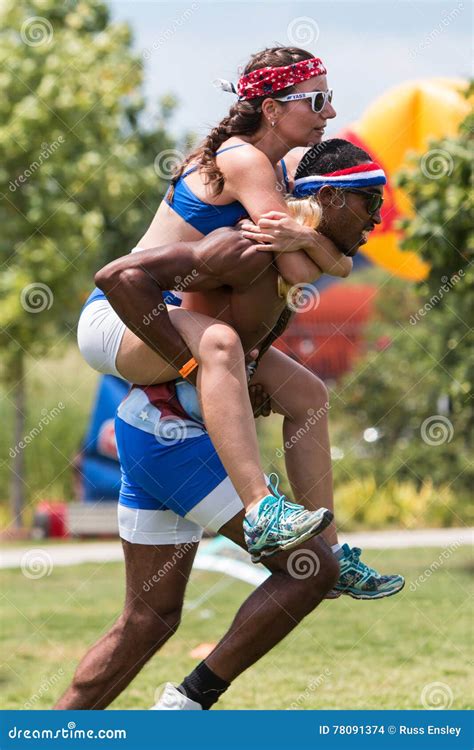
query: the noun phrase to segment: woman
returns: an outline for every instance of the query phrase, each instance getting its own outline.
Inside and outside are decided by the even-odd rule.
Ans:
[[[274,48],[263,51],[252,58],[238,84],[239,101],[232,107],[228,116],[213,130],[200,147],[186,159],[138,248],[146,249],[179,239],[191,242],[219,227],[232,225],[246,215],[256,224],[271,211],[289,215],[280,182],[287,182],[283,156],[294,147],[317,143],[322,139],[326,121],[335,116],[322,62],[306,51],[294,48]],[[177,336],[163,360],[119,321],[100,293],[95,292],[88,301],[79,324],[79,347],[90,365],[103,372],[111,372],[136,383],[161,383],[176,377],[176,370],[188,378],[199,362],[201,372],[200,393],[206,426],[222,461],[254,524],[258,522],[259,508],[267,506],[269,498],[259,458],[257,439],[247,392],[246,372],[242,361],[225,373],[214,355],[219,349],[223,327],[209,322],[203,347],[202,322],[195,329]],[[324,272],[345,276],[351,271],[351,261],[340,253],[331,242],[308,227],[306,231],[288,219],[281,221],[288,252],[277,252],[276,267],[288,285],[312,281]],[[216,292],[209,294],[183,294],[181,304],[184,309],[216,318],[221,312],[223,301]],[[295,530],[295,546],[301,541],[314,520],[307,516],[303,536]],[[273,226],[271,216],[262,226]],[[274,243],[272,250],[284,250]],[[200,342],[199,352],[196,345],[196,335]],[[168,300],[179,303],[173,295]],[[238,459],[233,445],[239,448]]]

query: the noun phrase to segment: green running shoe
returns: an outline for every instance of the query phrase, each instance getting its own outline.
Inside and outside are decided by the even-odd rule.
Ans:
[[[256,517],[246,515],[243,522],[245,540],[250,553],[252,562],[257,563],[263,559],[284,550],[292,549],[313,536],[322,532],[332,521],[333,515],[328,509],[322,508],[315,511],[308,511],[302,505],[290,502],[287,497],[278,493],[279,480],[277,474],[271,474],[269,480],[270,487],[275,494],[267,495],[259,504]],[[272,485],[272,477],[276,477],[275,486]]]
[[[405,584],[405,579],[400,575],[382,575],[368,566],[360,560],[362,549],[355,547],[351,549],[348,544],[342,545],[343,557],[339,558],[340,568],[340,575],[338,583],[326,598],[336,598],[343,593],[357,599],[378,599],[387,597],[395,594],[402,590]]]

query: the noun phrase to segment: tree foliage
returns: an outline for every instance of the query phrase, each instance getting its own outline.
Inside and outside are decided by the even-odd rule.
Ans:
[[[106,5],[96,0],[56,2],[52,0],[2,0],[0,7],[0,159],[1,222],[0,247],[0,349],[2,365],[0,376],[13,387],[16,415],[12,445],[18,444],[24,436],[26,404],[24,384],[26,354],[41,359],[74,330],[82,303],[93,286],[93,273],[105,262],[126,252],[139,240],[163,195],[175,153],[173,142],[165,132],[166,120],[175,103],[168,97],[161,114],[148,124],[141,90],[143,74],[141,59],[131,51],[131,32],[126,24],[111,23]],[[14,516],[19,526],[24,496],[25,466],[23,452],[14,455],[11,493]],[[169,159],[164,164],[155,160],[165,153]]]
[[[0,100],[0,181],[2,193],[0,251],[2,262],[0,297],[0,345],[3,355],[15,355],[19,352],[45,353],[66,325],[76,318],[85,290],[92,285],[92,274],[102,262],[125,252],[138,240],[164,191],[165,181],[154,171],[153,160],[158,153],[173,146],[160,121],[147,129],[143,125],[142,62],[131,50],[131,34],[127,25],[110,23],[107,6],[94,0],[60,3],[49,0],[5,0],[0,9],[0,59],[2,96]]]
[[[380,485],[392,478],[415,481],[420,486],[427,481],[454,488],[466,499],[473,479],[471,442],[473,425],[472,389],[473,375],[472,339],[473,254],[471,166],[473,158],[472,115],[461,126],[457,136],[431,143],[426,155],[411,158],[408,166],[399,176],[399,184],[409,195],[415,215],[403,221],[403,248],[414,250],[431,265],[428,277],[415,289],[406,288],[401,282],[388,279],[378,296],[378,318],[369,329],[369,352],[340,386],[345,405],[340,408],[348,418],[349,433],[359,437],[346,440],[346,458],[343,462],[351,476],[363,473],[374,473]],[[362,431],[369,426],[377,427],[379,439],[367,444],[362,438]],[[452,513],[452,523],[459,522],[462,513],[459,508]]]

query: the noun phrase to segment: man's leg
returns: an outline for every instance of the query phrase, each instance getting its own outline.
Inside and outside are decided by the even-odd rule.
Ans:
[[[283,444],[281,449],[285,454],[285,462],[289,481],[296,501],[303,504],[309,509],[325,507],[334,512],[333,482],[328,425],[329,401],[328,392],[323,382],[309,370],[272,346],[263,357],[252,382],[259,383],[271,399],[272,409],[283,416]],[[331,545],[337,544],[337,531],[333,522],[321,535]]]
[[[229,683],[268,652],[297,626],[303,618],[316,608],[338,580],[339,567],[336,559],[325,542],[320,537],[308,540],[300,547],[288,553],[281,553],[268,559],[265,563],[272,573],[246,600],[239,609],[230,628],[205,661],[206,666],[221,678]],[[238,515],[220,529],[221,533],[245,549],[242,531],[242,516]],[[309,555],[314,562],[314,574],[303,577],[294,574],[299,568],[295,564],[298,555]]]
[[[125,603],[123,612],[111,628],[86,654],[77,668],[71,685],[55,705],[55,709],[103,709],[113,701],[132,680],[155,652],[173,635],[179,624],[185,590],[198,544],[190,542],[178,545],[167,544],[158,546],[135,544],[122,540],[125,555],[126,585]]]
[[[242,604],[229,629],[207,658],[202,662],[183,680],[178,690],[193,702],[192,707],[200,706],[208,710],[227,689],[232,681],[266,654],[297,626],[311,611],[315,609],[339,579],[339,568],[337,560],[323,540],[313,538],[291,552],[277,554],[265,563],[272,573]],[[242,512],[221,527],[220,532],[245,549],[242,527]],[[298,556],[313,566],[306,576],[299,574]],[[156,708],[167,708],[165,701],[160,701]],[[178,701],[175,706],[180,708]]]

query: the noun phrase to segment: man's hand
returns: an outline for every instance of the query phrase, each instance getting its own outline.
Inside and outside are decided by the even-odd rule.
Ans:
[[[270,415],[272,410],[271,405],[271,400],[267,393],[264,391],[263,386],[257,383],[249,386],[249,396],[254,415],[256,418],[260,416],[266,417]]]

